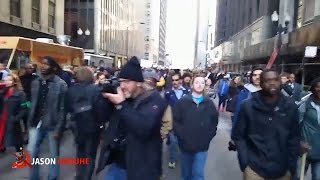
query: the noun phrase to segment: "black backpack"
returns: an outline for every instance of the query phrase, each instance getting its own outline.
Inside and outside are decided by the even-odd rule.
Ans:
[[[77,98],[73,101],[72,106],[72,120],[75,121],[77,128],[84,131],[91,131],[95,130],[99,128],[99,123],[97,122],[97,118],[95,117],[94,108],[94,95],[93,95],[87,92],[90,90],[91,86],[89,86],[83,87],[79,86],[79,91],[77,91]]]

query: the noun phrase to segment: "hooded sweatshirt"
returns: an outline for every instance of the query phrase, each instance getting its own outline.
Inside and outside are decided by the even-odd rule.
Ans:
[[[244,89],[240,91],[239,95],[237,97],[235,110],[234,115],[232,118],[232,133],[235,124],[237,120],[238,115],[240,110],[240,106],[243,101],[247,99],[251,98],[252,94],[253,94],[261,89],[259,88],[258,88],[252,84],[245,84],[244,87]]]

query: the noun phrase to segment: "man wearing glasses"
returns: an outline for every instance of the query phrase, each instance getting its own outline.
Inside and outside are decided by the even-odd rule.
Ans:
[[[170,106],[173,108],[177,101],[182,97],[187,94],[191,93],[191,90],[187,89],[182,86],[182,82],[181,75],[182,74],[176,73],[172,76],[172,89],[170,89],[166,90],[165,94],[165,98]],[[169,149],[170,161],[168,165],[169,168],[173,169],[176,167],[177,155],[177,139],[172,130],[172,132],[169,133],[168,143],[169,145]]]

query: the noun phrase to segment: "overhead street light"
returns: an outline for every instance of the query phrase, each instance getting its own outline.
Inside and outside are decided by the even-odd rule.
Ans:
[[[90,32],[88,28],[85,32],[85,35],[89,36],[90,34]]]
[[[82,35],[83,33],[82,29],[80,27],[77,31],[78,36],[79,35]]]
[[[274,11],[272,15],[271,14],[271,18],[272,22],[278,22],[279,18],[279,16],[277,12],[278,11]]]
[[[274,26],[273,25],[274,31],[274,35],[283,33],[287,33],[288,29],[288,25],[289,25],[291,19],[289,15],[287,14],[289,13],[285,13],[284,17],[285,23],[285,27],[283,27],[281,23],[277,23],[279,22],[279,16],[277,12],[278,11],[274,11],[272,15],[271,16],[271,21],[273,22]]]

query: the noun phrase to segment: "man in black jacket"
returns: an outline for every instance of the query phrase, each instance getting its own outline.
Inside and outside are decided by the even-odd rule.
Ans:
[[[236,144],[238,152],[238,157],[241,170],[244,172],[244,180],[259,179],[266,179],[289,180],[296,170],[296,164],[299,153],[300,142],[299,117],[298,109],[294,102],[280,93],[280,81],[279,74],[273,70],[266,70],[261,75],[261,81],[260,83],[262,90],[253,94],[251,99],[244,101],[239,112],[238,119],[232,133],[232,138]]]
[[[108,129],[107,129],[104,144],[102,148],[99,163],[98,171],[102,169],[101,166],[107,165],[110,160],[107,156],[111,154],[115,155],[111,159],[113,163],[110,168],[105,179],[112,180],[121,180],[126,178],[123,174],[124,170],[128,180],[154,180],[159,179],[162,173],[161,167],[162,153],[162,141],[160,133],[162,118],[167,105],[165,101],[157,91],[145,91],[142,86],[142,82],[144,81],[139,61],[136,57],[132,57],[126,65],[121,70],[119,74],[120,87],[117,90],[117,94],[105,93],[102,95],[111,101],[115,106],[116,110],[113,116],[117,116],[117,118],[112,117],[110,121]],[[111,152],[107,152],[113,149],[118,149],[117,153]],[[113,128],[120,128],[121,133],[116,129]],[[121,148],[125,152],[121,154]],[[112,141],[110,144],[110,138]]]
[[[300,101],[301,99],[301,93],[303,89],[303,87],[299,84],[295,82],[295,74],[291,73],[289,76],[289,84],[290,86],[293,90],[292,98],[296,101]]]

